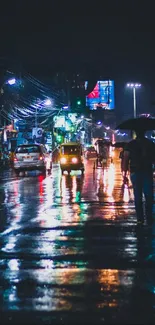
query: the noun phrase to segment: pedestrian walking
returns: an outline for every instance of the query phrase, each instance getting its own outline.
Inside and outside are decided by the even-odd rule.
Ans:
[[[128,168],[130,172],[130,176],[133,187],[137,220],[138,224],[143,224],[144,220],[144,214],[148,224],[152,224],[153,220],[152,214],[153,204],[153,164],[155,160],[155,144],[150,140],[145,137],[145,131],[141,130],[142,131],[136,131],[136,138],[128,143],[125,148],[124,152],[123,165],[123,169],[126,174],[127,172]],[[143,203],[143,194],[145,198],[145,208],[144,210]]]
[[[124,169],[123,164],[124,154],[124,150],[123,148],[120,152],[119,157],[121,161],[120,166],[121,164],[121,171],[123,179],[124,179],[124,172],[123,167]]]
[[[121,170],[123,181],[123,185],[126,185],[124,184],[128,185],[129,183],[129,181],[127,175],[128,170],[124,171],[124,164],[123,166],[124,162],[123,159],[124,161],[124,150],[123,148],[120,152],[119,157],[121,160]]]
[[[124,154],[124,150],[123,148],[120,152],[119,157],[121,160],[121,171],[123,174],[123,158]]]

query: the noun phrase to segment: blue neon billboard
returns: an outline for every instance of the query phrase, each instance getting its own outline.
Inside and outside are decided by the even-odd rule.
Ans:
[[[115,108],[114,93],[114,81],[110,80],[106,81],[97,81],[97,82],[92,92],[87,95],[86,98],[86,105],[89,106],[91,110],[96,109],[99,107],[103,108],[104,109],[110,109],[110,110]],[[87,86],[88,82],[85,83],[85,88],[87,88]]]

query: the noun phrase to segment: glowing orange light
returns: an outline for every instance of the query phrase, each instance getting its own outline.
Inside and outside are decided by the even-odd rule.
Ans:
[[[63,164],[65,164],[67,161],[68,160],[64,157],[60,159],[60,162]]]
[[[73,157],[72,160],[73,163],[77,163],[78,161],[79,160],[75,157]]]

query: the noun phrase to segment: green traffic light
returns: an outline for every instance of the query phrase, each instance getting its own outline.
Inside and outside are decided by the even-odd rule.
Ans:
[[[77,102],[77,105],[80,105],[81,103],[81,101],[79,99]]]
[[[57,135],[56,140],[57,138],[57,142],[59,142],[59,143],[63,141],[61,140],[63,140],[61,135]]]

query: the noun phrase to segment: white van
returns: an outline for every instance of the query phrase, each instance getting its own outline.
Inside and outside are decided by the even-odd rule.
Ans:
[[[17,146],[17,147],[14,154],[14,169],[17,175],[22,171],[37,170],[41,171],[44,175],[46,172],[46,167],[47,161],[49,158],[49,154],[48,154],[45,146],[44,145],[36,144],[26,144],[22,145]]]

